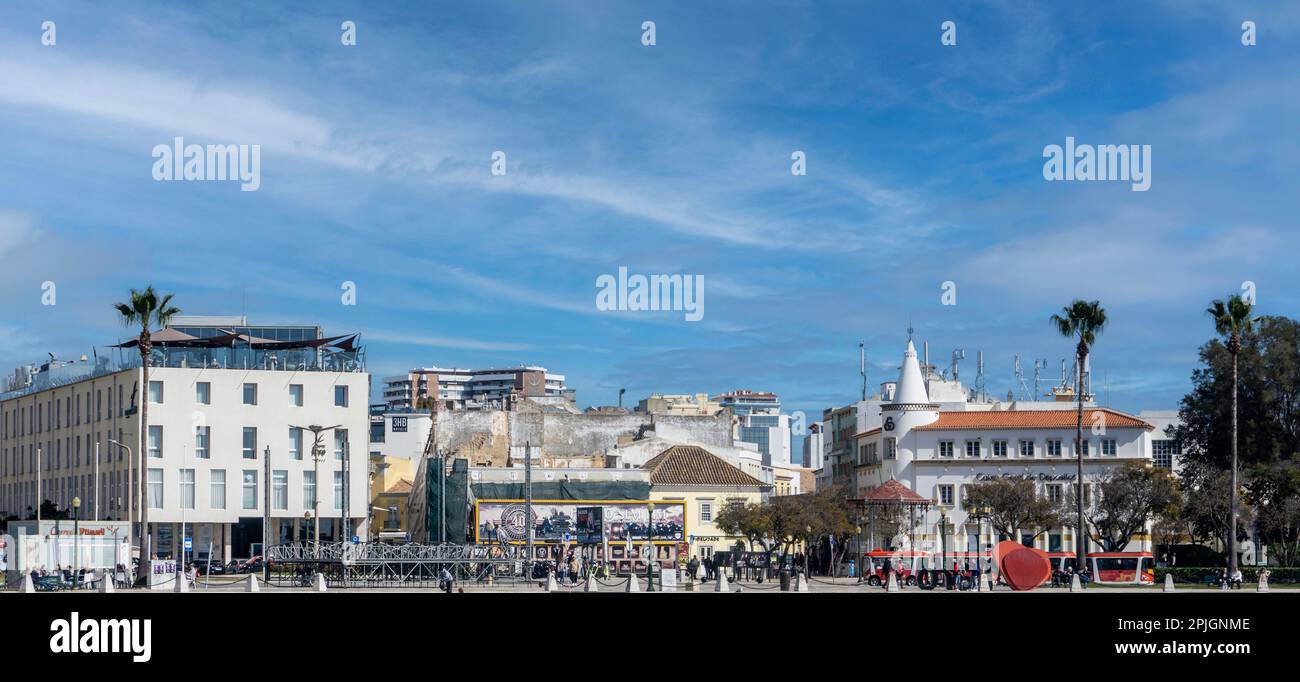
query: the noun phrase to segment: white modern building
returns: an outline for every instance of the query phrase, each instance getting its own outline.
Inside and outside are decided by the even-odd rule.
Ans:
[[[384,377],[383,400],[392,409],[412,409],[418,407],[419,400],[435,394],[446,408],[503,408],[511,395],[530,396],[562,396],[569,394],[564,375],[553,373],[541,366],[521,366],[513,368],[466,369],[433,367],[411,369],[406,375]]]
[[[789,415],[782,414],[778,396],[774,393],[743,390],[737,390],[712,397],[723,409],[729,409],[736,418],[735,439],[755,444],[762,455],[763,465],[768,466],[791,467],[791,429]]]
[[[892,479],[933,503],[925,519],[918,519],[915,534],[919,551],[940,551],[939,511],[947,515],[951,528],[946,537],[947,551],[974,551],[996,541],[986,523],[982,528],[968,517],[965,507],[967,485],[999,477],[1023,477],[1034,481],[1039,493],[1053,500],[1067,500],[1078,483],[1075,446],[1076,404],[1062,400],[1034,402],[971,400],[964,390],[933,379],[928,382],[909,338],[898,380],[884,387],[878,414],[871,417],[869,428],[855,435],[856,457],[853,479],[858,497]],[[1084,500],[1091,499],[1100,478],[1110,468],[1131,461],[1148,462],[1169,438],[1150,420],[1084,402]],[[1038,537],[1013,538],[1047,551],[1073,551],[1074,529],[1068,526],[1048,529],[1023,529]],[[1127,551],[1151,550],[1149,541],[1137,537]],[[890,540],[877,537],[876,546]]]
[[[134,341],[97,352],[95,362],[52,363],[26,371],[23,383],[0,395],[0,513],[33,518],[43,499],[64,510],[80,497],[80,518],[131,521],[134,543],[143,498],[148,522],[144,552],[175,558],[185,536],[192,537],[194,557],[212,551],[214,560],[250,556],[266,535],[263,529],[269,499],[272,544],[313,538],[318,520],[322,542],[364,533],[368,502],[368,375],[364,370],[364,351],[352,345],[356,337],[275,342],[239,333],[203,339],[172,329],[156,332],[148,386],[141,397],[142,370]],[[141,399],[149,399],[146,452],[140,454]],[[312,426],[323,427],[321,459],[314,460]]]

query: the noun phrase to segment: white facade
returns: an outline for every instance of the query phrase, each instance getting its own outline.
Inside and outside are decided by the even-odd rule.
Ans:
[[[148,447],[143,455],[144,485],[140,494],[139,466],[140,396],[131,397],[142,370],[128,369],[0,401],[5,425],[0,435],[0,509],[25,516],[37,503],[35,452],[41,449],[40,496],[64,508],[80,496],[83,517],[112,519],[137,520],[139,494],[148,499],[149,551],[175,557],[182,522],[194,540],[194,552],[205,554],[212,545],[214,557],[226,560],[263,540],[261,526],[267,492],[271,493],[272,543],[308,537],[309,490],[317,491],[324,538],[364,532],[368,498],[368,373],[343,372],[154,367],[150,368]],[[311,425],[339,428],[324,434],[325,456],[318,464],[313,463]],[[350,523],[342,525],[342,489],[348,488]],[[343,442],[349,454],[348,484],[342,481]],[[133,456],[108,442],[112,437],[130,448]],[[269,454],[271,471],[269,492],[265,464]],[[97,484],[95,451],[99,452]]]
[[[924,379],[915,349],[909,339],[898,381],[883,393],[894,400],[881,405],[879,423],[856,435],[856,492],[858,496],[892,478],[935,503],[924,519],[917,518],[916,536],[920,551],[940,551],[939,511],[945,512],[952,528],[946,539],[948,552],[986,549],[994,539],[986,523],[982,531],[968,519],[965,509],[967,485],[997,477],[1027,477],[1034,481],[1041,495],[1060,500],[1069,499],[1077,478],[1075,443],[1076,410],[1073,403],[932,402]],[[1138,417],[1086,404],[1084,427],[1084,466],[1085,500],[1095,492],[1095,485],[1108,469],[1128,461],[1151,462],[1154,441],[1166,438],[1154,423]],[[1046,551],[1072,551],[1074,539],[1072,527],[1047,529],[1021,529],[1031,533],[1042,530],[1034,545]],[[1149,542],[1131,542],[1127,551],[1150,550]],[[945,395],[962,395],[957,391],[947,391]]]
[[[438,400],[455,407],[500,407],[513,391],[529,395],[560,395],[567,391],[565,375],[550,372],[541,366],[522,366],[515,368],[470,369],[431,367],[413,369],[405,375],[385,377],[383,395],[385,403],[391,408],[414,408],[419,398],[429,397],[430,378],[436,381]]]
[[[416,460],[423,456],[431,425],[431,415],[427,412],[385,412],[381,416],[383,424],[383,440],[370,442],[370,451],[385,456]]]

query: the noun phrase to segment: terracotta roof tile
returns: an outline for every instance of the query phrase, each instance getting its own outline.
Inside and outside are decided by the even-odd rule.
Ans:
[[[408,479],[402,478],[389,487],[384,492],[387,494],[409,494],[413,488],[412,482]]]
[[[743,472],[719,457],[698,446],[674,445],[645,463],[644,468],[650,472],[651,485],[747,486],[768,487],[763,482]]]
[[[892,502],[921,504],[931,502],[905,486],[895,479],[891,479],[883,484],[865,492],[864,500],[871,502]]]
[[[955,411],[941,411],[938,420],[930,424],[914,427],[913,430],[967,430],[990,429],[1046,429],[1075,428],[1077,423],[1077,410],[1062,410]],[[1102,413],[1106,428],[1138,428],[1153,430],[1154,426],[1134,416],[1106,408],[1085,408],[1083,417],[1084,427],[1089,428],[1094,425],[1094,415]]]

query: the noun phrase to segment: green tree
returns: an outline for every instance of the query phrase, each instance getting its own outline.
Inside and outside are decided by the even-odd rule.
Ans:
[[[1231,457],[1229,499],[1229,528],[1237,527],[1238,505],[1238,359],[1242,345],[1242,335],[1251,333],[1257,319],[1252,317],[1253,303],[1238,294],[1232,294],[1227,301],[1213,300],[1207,311],[1213,319],[1216,332],[1226,339],[1226,347],[1232,360],[1231,403]],[[1230,574],[1235,573],[1238,565],[1236,533],[1228,533],[1228,569]]]
[[[1016,477],[1001,477],[968,485],[966,489],[967,507],[974,508],[988,506],[990,510],[989,520],[992,528],[1004,537],[1019,541],[1021,532],[1032,532],[1034,538],[1051,528],[1065,523],[1066,516],[1058,506],[1037,492],[1035,484],[1032,480]]]
[[[151,285],[142,291],[131,289],[129,302],[113,304],[125,326],[138,326],[140,330],[137,340],[137,347],[140,355],[142,373],[140,407],[141,415],[139,439],[138,461],[143,461],[146,453],[148,432],[148,395],[150,358],[152,353],[151,326],[165,327],[173,316],[181,312],[179,308],[171,305],[172,293],[159,297]],[[139,546],[141,553],[145,551],[144,535],[147,531],[147,500],[140,500],[140,527]],[[142,553],[137,576],[138,581],[148,579],[149,561]],[[138,471],[137,476],[142,477],[144,471]]]
[[[1148,523],[1162,511],[1167,510],[1179,497],[1176,479],[1165,470],[1154,468],[1142,463],[1130,462],[1122,466],[1111,468],[1102,478],[1099,484],[1100,491],[1086,508],[1087,520],[1105,551],[1114,552],[1123,551],[1134,535],[1146,531]]]
[[[1294,566],[1300,563],[1300,462],[1286,461],[1258,468],[1248,485],[1248,495],[1256,514],[1256,528],[1260,541],[1268,546],[1270,556],[1285,566]]]
[[[744,537],[749,546],[749,551],[753,551],[753,547],[756,542],[761,546],[764,552],[770,551],[769,540],[772,536],[772,528],[771,509],[766,505],[755,503],[727,505],[714,517],[714,525],[728,535]]]
[[[1106,312],[1096,300],[1090,302],[1076,299],[1059,314],[1053,314],[1050,318],[1051,323],[1063,337],[1077,339],[1076,352],[1076,373],[1075,394],[1077,406],[1077,420],[1075,449],[1077,464],[1077,480],[1081,487],[1084,481],[1082,451],[1083,404],[1085,397],[1083,393],[1083,373],[1090,349],[1099,334],[1104,330],[1107,322]],[[1082,496],[1076,496],[1076,565],[1084,567],[1086,550],[1085,539],[1087,530]]]

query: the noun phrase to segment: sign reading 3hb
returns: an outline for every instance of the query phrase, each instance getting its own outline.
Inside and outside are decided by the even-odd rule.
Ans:
[[[404,416],[394,416],[391,420],[391,431],[395,433],[400,432],[407,432],[407,422],[408,418]]]

